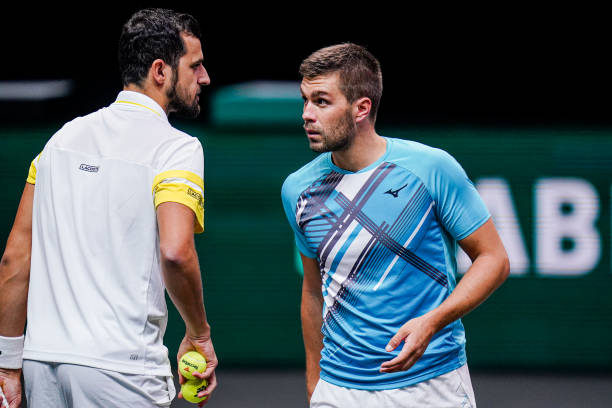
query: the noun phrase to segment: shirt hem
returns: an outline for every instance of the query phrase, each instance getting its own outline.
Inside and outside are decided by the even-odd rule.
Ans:
[[[24,360],[31,360],[55,363],[62,363],[79,365],[108,370],[127,374],[150,375],[168,377],[172,377],[172,373],[169,362],[161,366],[157,366],[148,367],[142,364],[132,364],[110,360],[106,360],[61,353],[55,353],[41,352],[29,350],[24,350],[23,357]]]
[[[450,364],[446,365],[435,370],[431,371],[409,378],[395,381],[375,384],[368,384],[360,382],[355,382],[347,381],[330,376],[323,372],[321,372],[320,377],[323,380],[334,385],[346,388],[352,389],[369,390],[374,391],[396,389],[407,387],[429,380],[457,369],[466,364],[467,360],[464,358],[460,359]]]

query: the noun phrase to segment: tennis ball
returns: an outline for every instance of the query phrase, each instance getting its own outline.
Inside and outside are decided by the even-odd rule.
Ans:
[[[181,385],[181,390],[183,398],[188,401],[192,403],[198,403],[205,400],[207,397],[200,398],[196,395],[205,390],[208,384],[205,379],[196,379],[194,380],[189,380]]]
[[[207,366],[205,358],[199,353],[195,351],[189,351],[183,355],[180,359],[179,364],[179,371],[186,379],[190,380],[195,379],[192,373],[196,371],[203,374]]]

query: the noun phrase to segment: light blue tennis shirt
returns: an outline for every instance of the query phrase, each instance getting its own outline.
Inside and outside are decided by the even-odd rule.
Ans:
[[[456,242],[468,236],[486,222],[490,216],[486,207],[461,166],[446,152],[419,143],[386,137],[386,153],[373,164],[357,172],[346,171],[334,165],[330,153],[324,153],[288,177],[282,186],[282,202],[299,249],[305,256],[316,259],[320,267],[324,302],[322,331],[324,346],[320,363],[322,379],[335,385],[358,389],[375,390],[399,388],[421,382],[456,369],[466,362],[464,328],[460,320],[453,322],[434,335],[424,355],[407,371],[396,373],[379,373],[381,363],[396,357],[403,343],[393,352],[384,351],[388,342],[404,323],[437,307],[449,296],[456,284]]]

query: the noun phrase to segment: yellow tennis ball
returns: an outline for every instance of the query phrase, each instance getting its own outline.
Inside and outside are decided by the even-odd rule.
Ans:
[[[188,401],[192,403],[198,403],[205,400],[207,397],[200,398],[196,395],[205,390],[208,384],[205,379],[196,379],[194,380],[189,380],[181,385],[181,390],[183,398]]]
[[[192,373],[196,371],[203,374],[206,369],[207,365],[206,360],[201,354],[195,351],[189,351],[183,355],[180,359],[179,364],[179,371],[185,378],[190,380],[195,378]]]

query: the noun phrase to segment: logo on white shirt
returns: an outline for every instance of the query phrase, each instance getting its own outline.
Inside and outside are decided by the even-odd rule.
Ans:
[[[89,172],[98,172],[99,170],[99,166],[94,166],[86,164],[81,164],[79,168],[81,170]]]

